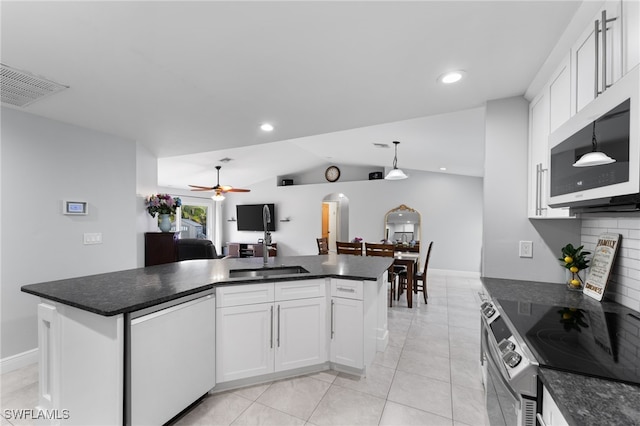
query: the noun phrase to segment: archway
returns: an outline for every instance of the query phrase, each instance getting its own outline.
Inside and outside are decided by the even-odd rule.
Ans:
[[[322,205],[321,234],[323,238],[327,238],[330,252],[336,252],[336,241],[348,241],[349,237],[349,200],[343,193],[332,193],[327,195],[323,198]]]

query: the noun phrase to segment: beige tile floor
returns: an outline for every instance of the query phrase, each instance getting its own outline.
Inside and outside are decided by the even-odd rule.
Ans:
[[[429,301],[425,305],[421,297],[414,298],[414,309],[407,309],[405,295],[389,311],[390,344],[384,353],[379,353],[365,378],[329,371],[211,395],[175,422],[175,425],[424,425],[445,426],[488,425],[479,362],[479,300],[477,294],[481,287],[480,280],[434,271],[429,273]],[[37,364],[2,375],[1,392],[2,415],[7,408],[33,408],[37,402]],[[2,417],[1,426],[29,424]]]

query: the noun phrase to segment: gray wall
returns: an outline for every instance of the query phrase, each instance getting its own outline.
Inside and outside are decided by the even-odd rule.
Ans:
[[[483,245],[483,277],[505,278],[563,283],[565,278],[565,271],[560,265],[557,259],[560,255],[562,246],[570,242],[575,244],[580,242],[580,220],[562,219],[535,219],[531,220],[527,219],[528,131],[528,103],[523,97],[516,97],[487,102],[486,109],[484,198]],[[533,258],[519,258],[518,248],[520,240],[533,242]]]
[[[0,266],[2,358],[37,348],[37,326],[36,310],[38,299],[19,290],[22,285],[58,279],[126,269],[136,267],[136,215],[142,210],[136,198],[136,146],[135,142],[2,107],[1,138],[1,187],[2,199],[1,214],[2,244]],[[85,200],[89,203],[89,216],[67,216],[62,214],[61,201],[66,198]],[[102,232],[103,245],[83,245],[83,233]]]
[[[408,180],[396,181],[377,180],[373,181],[343,182],[277,187],[272,179],[250,187],[251,193],[228,194],[223,203],[224,242],[256,242],[263,234],[259,232],[238,232],[235,222],[226,222],[232,217],[236,217],[235,204],[276,203],[277,231],[273,233],[273,241],[278,242],[279,255],[317,254],[316,240],[321,234],[321,206],[323,198],[330,193],[343,193],[349,200],[349,239],[360,237],[369,242],[380,241],[384,236],[384,217],[387,212],[403,203],[421,212],[422,218],[422,241],[435,241],[430,264],[431,268],[476,272],[480,271],[482,231],[482,178],[406,170],[411,175]],[[290,218],[291,222],[278,222],[286,217]]]

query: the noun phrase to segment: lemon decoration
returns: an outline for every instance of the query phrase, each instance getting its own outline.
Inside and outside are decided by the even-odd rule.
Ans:
[[[565,263],[569,264],[573,263],[573,258],[570,256],[566,256],[564,259]]]
[[[571,278],[567,281],[571,288],[576,289],[580,289],[582,284],[582,279],[578,273],[582,270],[588,267],[589,261],[585,256],[591,253],[583,250],[584,246],[575,247],[571,244],[568,244],[562,248],[562,256],[558,260],[563,261],[563,267],[567,268],[571,273]]]
[[[572,266],[569,270],[571,271],[569,272],[576,273],[579,271],[578,267],[574,266]]]

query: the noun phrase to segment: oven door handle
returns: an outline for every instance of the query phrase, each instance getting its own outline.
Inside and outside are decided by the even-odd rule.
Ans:
[[[493,374],[490,375],[493,377],[499,377],[500,383],[503,388],[507,389],[514,399],[520,402],[520,397],[515,392],[504,376],[501,372],[497,364],[492,355],[491,347],[490,349],[489,345],[488,334],[486,331],[482,333],[485,345],[485,358],[488,364],[489,369]]]

